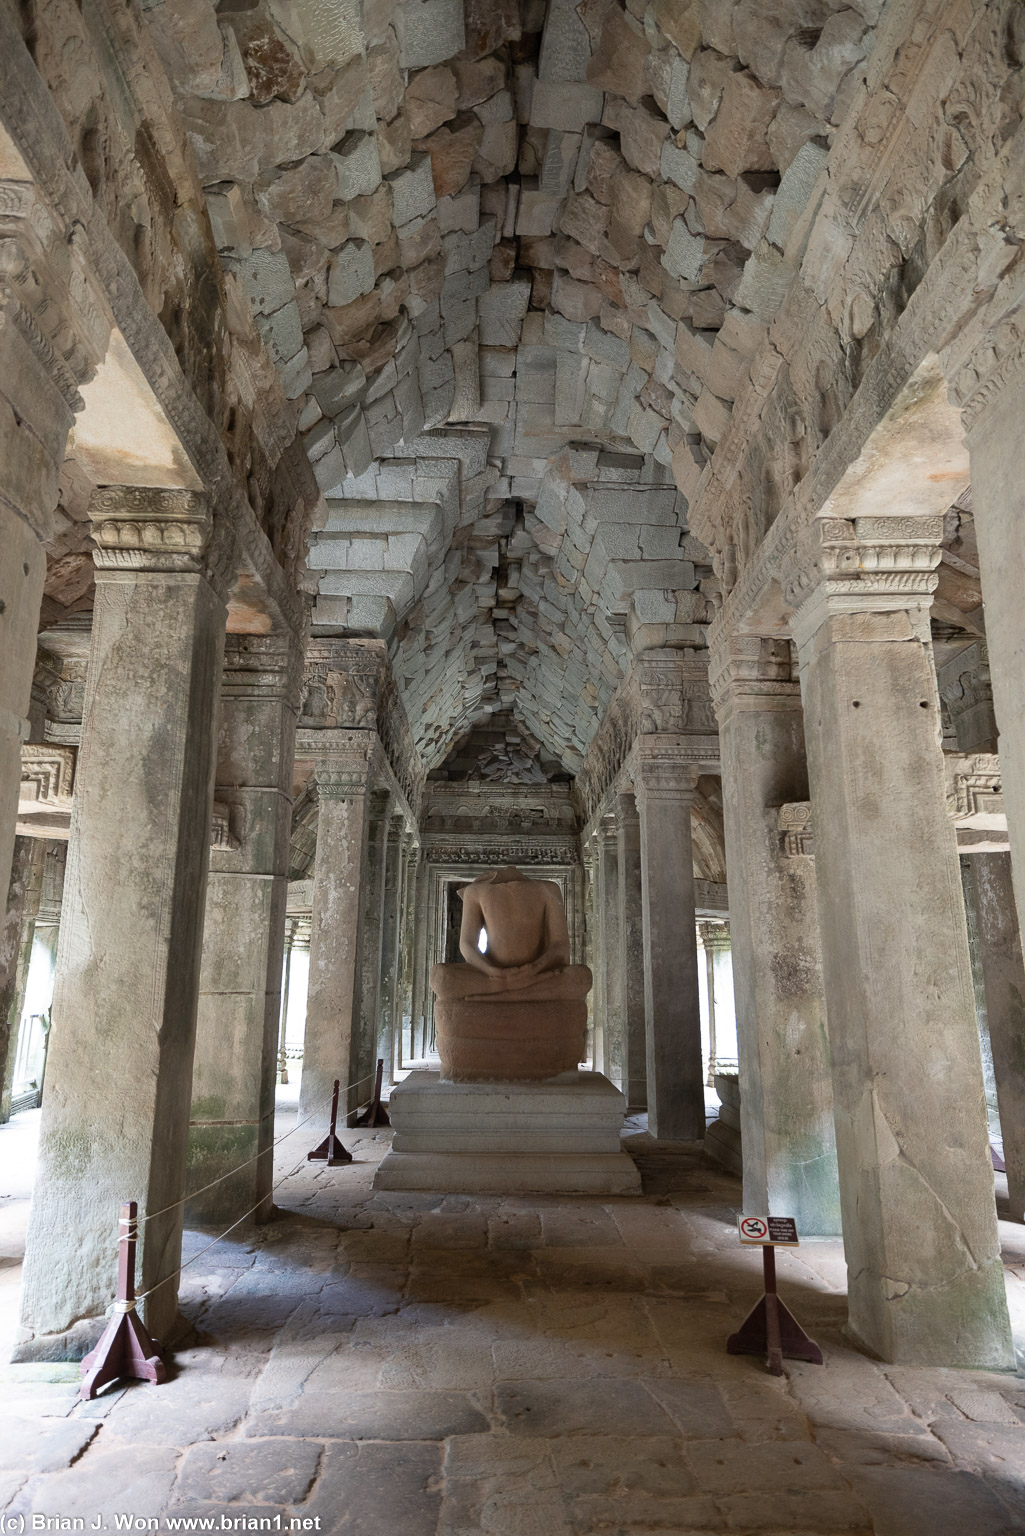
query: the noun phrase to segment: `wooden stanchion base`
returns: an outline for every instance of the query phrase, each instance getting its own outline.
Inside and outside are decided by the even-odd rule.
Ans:
[[[775,1252],[773,1246],[763,1247],[765,1293],[745,1319],[740,1328],[727,1339],[726,1348],[729,1354],[752,1354],[765,1356],[769,1371],[776,1376],[783,1373],[783,1356],[821,1365],[824,1361],[821,1349],[810,1337],[776,1293]]]
[[[353,1123],[354,1127],[385,1127],[390,1126],[390,1119],[381,1102],[383,1078],[383,1059],[378,1059],[377,1063],[373,1098],[365,1111],[356,1117]]]
[[[307,1154],[307,1161],[325,1160],[328,1167],[343,1165],[353,1161],[352,1155],[345,1147],[333,1131],[328,1134],[323,1142]]]
[[[116,1379],[135,1378],[162,1384],[166,1379],[166,1371],[157,1345],[149,1335],[133,1306],[132,1310],[119,1312],[112,1317],[94,1350],[81,1361],[83,1377],[79,1395],[84,1402],[95,1398],[103,1386]]]
[[[324,1141],[306,1155],[308,1161],[324,1160],[329,1168],[353,1162],[352,1156],[339,1139],[336,1133],[340,1080],[334,1080],[329,1132]]]

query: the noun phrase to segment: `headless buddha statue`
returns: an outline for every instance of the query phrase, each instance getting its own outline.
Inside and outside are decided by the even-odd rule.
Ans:
[[[534,880],[512,867],[504,867],[464,887],[459,949],[466,963],[434,965],[430,980],[437,998],[435,1021],[443,1075],[456,1081],[536,1079],[575,1069],[583,1054],[586,1029],[586,996],[593,980],[588,967],[570,965],[569,938],[561,893],[556,882]],[[488,937],[484,954],[478,945],[482,930]]]

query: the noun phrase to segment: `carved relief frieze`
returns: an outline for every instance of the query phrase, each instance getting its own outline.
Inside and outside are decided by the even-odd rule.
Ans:
[[[479,835],[471,841],[459,840],[436,834],[427,834],[423,844],[423,855],[428,864],[439,864],[531,867],[542,866],[576,866],[580,861],[579,843],[576,838],[555,838],[527,843],[498,836],[491,838]]]
[[[424,795],[423,826],[427,832],[454,833],[471,837],[483,832],[520,835],[526,839],[573,834],[577,827],[577,815],[569,786],[553,785],[527,787],[474,783],[451,786],[430,782]]]

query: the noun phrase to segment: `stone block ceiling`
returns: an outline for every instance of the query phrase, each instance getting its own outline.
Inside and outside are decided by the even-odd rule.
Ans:
[[[882,0],[629,0],[269,0],[160,0],[146,16],[179,94],[232,300],[249,308],[270,351],[325,500],[308,558],[315,632],[382,636],[389,642],[399,688],[427,767],[436,768],[473,726],[497,714],[575,772],[634,648],[701,645],[719,586],[707,553],[687,529],[687,500],[729,421],[732,403],[791,280],[784,251],[814,207],[832,136],[863,74]]]

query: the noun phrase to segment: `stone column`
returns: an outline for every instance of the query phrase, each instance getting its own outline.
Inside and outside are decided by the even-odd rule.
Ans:
[[[985,606],[986,648],[996,725],[999,731],[999,751],[1019,927],[1025,926],[1025,711],[1021,683],[1025,668],[1025,607],[1021,600],[1022,577],[1025,572],[1025,436],[1020,429],[1025,402],[1025,374],[1019,356],[1016,368],[1008,367],[996,348],[984,358],[986,372],[997,366],[996,381],[978,377],[974,368],[967,370],[962,396],[982,384],[981,390],[967,401],[965,413],[970,459],[973,512]]]
[[[634,795],[628,793],[618,796],[616,805],[618,889],[618,917],[620,949],[621,1000],[623,1039],[623,1090],[631,1111],[643,1111],[647,1106],[645,1015],[645,985],[640,823]]]
[[[272,1210],[274,1099],[290,836],[295,734],[300,659],[297,649],[273,637],[228,636],[222,682],[214,834],[208,883],[189,1141],[189,1188],[198,1190],[214,1180],[222,1180],[186,1206],[189,1223],[214,1224],[234,1222],[255,1208],[256,1220],[268,1220]],[[230,1179],[222,1176],[242,1164]]]
[[[29,738],[28,720],[46,563],[45,546],[53,534],[59,477],[75,412],[83,406],[77,387],[91,376],[105,349],[110,330],[99,309],[87,302],[72,316],[68,293],[75,282],[80,301],[90,299],[77,266],[78,258],[58,236],[53,220],[38,204],[25,167],[8,182],[0,178],[0,245],[4,251],[0,278],[0,463],[3,467],[0,495],[0,595],[4,604],[0,621],[0,891],[6,895],[11,873],[21,768],[20,745]],[[59,351],[46,337],[56,327],[60,328]],[[46,311],[42,328],[32,310]],[[41,250],[42,240],[50,241],[50,250]]]
[[[416,903],[419,874],[419,849],[413,834],[407,834],[405,841],[405,870],[400,941],[400,991],[397,1015],[397,1028],[398,1048],[395,1064],[398,1069],[404,1068],[407,1061],[407,1041],[410,1060],[415,1054],[413,1041],[415,1032],[414,991]]]
[[[18,837],[16,841],[6,905],[0,928],[0,1125],[10,1120],[14,1067],[33,939],[36,914],[41,890],[46,844],[42,839]]]
[[[425,852],[420,850],[413,899],[414,921],[414,960],[412,1002],[413,1013],[411,1054],[413,1059],[421,1059],[426,1056],[428,1043],[428,984],[430,928],[430,919],[428,910],[430,887],[429,867]]]
[[[592,1043],[589,1054],[596,1072],[605,1072],[605,964],[604,926],[605,904],[602,888],[601,838],[595,833],[587,842],[587,850],[584,855],[584,868],[587,873],[587,904],[585,908],[585,921],[587,925],[587,964],[592,972],[593,981],[589,996]]]
[[[1025,968],[1014,900],[1010,860],[1006,853],[970,854],[967,862],[975,911],[979,960],[981,968],[1006,1169],[1011,1220],[1025,1220]]]
[[[866,517],[816,520],[791,554],[784,578],[799,654],[811,801],[814,807],[816,875],[825,995],[828,999],[834,1106],[852,1332],[885,1362],[1009,1368],[1012,1356],[993,1198],[982,1075],[955,833],[946,811],[939,707],[928,622],[943,518]]]
[[[640,816],[646,1040],[646,1067],[649,1128],[656,1139],[698,1140],[704,1137],[705,1117],[697,960],[691,814],[699,770],[677,752],[673,738],[641,735],[636,746],[635,790]]]
[[[367,1100],[380,1051],[381,1037],[381,985],[384,949],[385,895],[389,849],[394,837],[391,826],[390,797],[387,791],[376,791],[371,800],[366,857],[363,876],[361,948],[361,968],[362,982],[359,1047],[352,1077],[372,1079],[361,1084],[356,1100]]]
[[[823,991],[814,863],[809,846],[779,830],[780,805],[808,800],[804,730],[799,683],[791,678],[790,642],[733,636],[716,655],[714,688],[720,725],[724,819],[739,1057],[745,1210],[794,1216],[801,1234],[837,1234],[841,1229],[829,1048]]]
[[[95,492],[92,504],[97,573],[96,600],[62,915],[37,1177],[25,1261],[20,1359],[76,1357],[91,1341],[114,1291],[118,1207],[129,1196],[139,1200],[140,1216],[172,1207],[143,1227],[140,1290],[160,1285],[144,1306],[147,1325],[158,1338],[166,1335],[176,1318],[180,1241],[215,757],[215,722],[223,659],[226,591],[235,567],[229,526],[211,525],[205,497],[183,491],[115,488]]]
[[[384,1060],[385,1082],[393,1083],[396,1044],[397,1016],[400,992],[399,965],[401,930],[401,913],[405,852],[404,822],[400,814],[390,817],[384,873],[384,889],[381,913],[381,958],[379,1000],[375,1056]]]
[[[309,979],[299,1117],[320,1114],[326,1127],[334,1078],[339,1078],[343,1089],[358,1078],[359,1030],[363,976],[360,963],[364,900],[363,881],[368,833],[370,770],[377,734],[362,730],[327,729],[301,733],[305,750],[316,751],[314,774],[319,801],[311,928]],[[349,1108],[355,1105],[355,1093],[348,1095]]]
[[[604,819],[598,833],[600,866],[601,936],[599,963],[601,969],[604,1006],[604,1061],[602,1070],[618,1087],[622,1083],[624,1072],[622,985],[622,950],[620,933],[618,847],[615,817]]]

